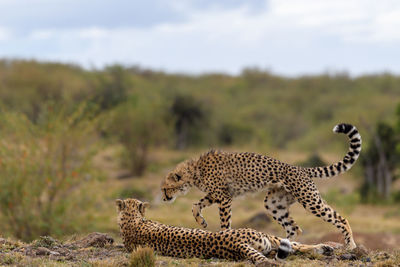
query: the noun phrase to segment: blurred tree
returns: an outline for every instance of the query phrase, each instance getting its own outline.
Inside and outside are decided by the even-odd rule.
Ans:
[[[88,229],[93,221],[88,220],[87,207],[93,204],[94,199],[86,189],[99,177],[98,170],[92,167],[92,157],[96,151],[95,122],[87,117],[84,105],[70,115],[66,115],[62,112],[54,112],[53,106],[47,105],[40,114],[38,122],[34,124],[22,114],[2,110],[0,114],[0,215],[2,221],[0,228],[0,232],[9,233],[18,238],[28,241],[43,235],[56,235],[67,234]]]
[[[379,197],[388,200],[391,194],[391,187],[394,180],[396,179],[395,172],[399,166],[400,158],[400,152],[399,148],[400,144],[400,131],[387,123],[379,122],[376,127],[375,131],[370,131],[371,136],[371,140],[369,141],[368,148],[362,155],[362,162],[364,169],[364,183],[360,190],[361,190],[362,201],[366,202],[370,202]],[[400,121],[400,106],[399,104],[398,111],[398,121]]]
[[[22,112],[35,122],[47,102],[52,101],[55,110],[62,106],[70,111],[81,101],[91,100],[93,104],[100,106],[99,112],[113,109],[133,95],[144,92],[160,96],[171,109],[165,110],[175,122],[174,128],[176,147],[182,148],[195,144],[205,146],[212,144],[224,144],[239,145],[243,141],[269,145],[274,148],[308,149],[339,144],[340,140],[331,137],[330,132],[325,129],[345,119],[359,124],[359,114],[363,114],[373,126],[381,118],[393,119],[395,115],[392,111],[397,104],[400,94],[400,77],[388,73],[362,76],[355,78],[343,73],[330,73],[319,75],[296,77],[282,77],[260,69],[246,69],[238,76],[215,74],[200,75],[168,74],[161,71],[144,70],[140,68],[114,65],[101,70],[87,70],[71,65],[30,61],[0,60],[0,105],[12,110]],[[113,138],[104,134],[103,138]],[[179,99],[188,98],[183,101]]]
[[[176,148],[180,149],[184,149],[188,144],[190,136],[190,132],[193,130],[198,130],[202,126],[203,126],[206,120],[206,113],[203,107],[200,102],[196,101],[192,96],[177,95],[174,100],[171,109],[171,114],[174,119],[175,123],[176,144]]]
[[[315,167],[326,166],[327,164],[327,163],[323,161],[321,157],[320,157],[318,153],[312,153],[308,158],[303,161],[300,162],[295,164],[296,165],[306,167]]]
[[[124,161],[131,171],[134,176],[139,176],[143,174],[147,167],[148,163],[148,155],[151,147],[161,143],[163,140],[168,139],[168,131],[164,117],[162,106],[159,102],[154,99],[150,99],[144,96],[132,97],[129,100],[115,108],[112,112],[107,127],[111,135],[115,136],[124,147],[127,157]]]
[[[105,110],[114,107],[125,100],[126,100],[128,94],[128,90],[132,87],[132,84],[127,71],[123,67],[119,65],[114,65],[106,68],[104,72],[101,72],[99,76],[100,80],[100,83],[98,91],[95,97],[94,101],[100,105],[101,109]]]
[[[217,135],[219,144],[223,145],[227,145],[240,144],[248,142],[251,138],[252,132],[250,127],[245,125],[241,123],[237,123],[228,121],[226,122],[222,122],[220,126],[217,130]]]

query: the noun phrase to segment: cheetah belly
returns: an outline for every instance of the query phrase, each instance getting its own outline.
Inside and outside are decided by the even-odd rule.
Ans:
[[[227,185],[228,190],[232,196],[233,197],[237,197],[249,194],[252,194],[257,193],[261,191],[265,191],[269,188],[274,187],[280,187],[283,185],[275,180],[269,181],[267,179],[257,178],[243,178],[241,179],[230,179],[230,180]]]

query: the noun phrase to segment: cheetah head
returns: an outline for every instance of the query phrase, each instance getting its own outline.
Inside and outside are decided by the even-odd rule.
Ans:
[[[192,185],[193,180],[195,175],[195,162],[192,160],[187,160],[177,165],[175,169],[168,174],[162,183],[161,187],[162,197],[163,201],[172,202],[176,199],[177,196],[186,194],[189,190]]]
[[[117,210],[118,214],[118,221],[120,225],[124,223],[124,221],[128,221],[137,219],[141,219],[143,218],[145,213],[145,209],[150,205],[146,202],[142,202],[138,200],[129,198],[124,200],[118,199],[116,201]]]

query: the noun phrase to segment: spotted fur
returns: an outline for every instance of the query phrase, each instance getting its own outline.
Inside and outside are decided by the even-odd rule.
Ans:
[[[289,207],[297,201],[307,210],[326,221],[333,224],[342,231],[348,248],[356,248],[348,221],[331,208],[322,198],[314,183],[313,178],[329,178],[349,170],[354,164],[359,156],[361,149],[361,137],[356,127],[345,123],[334,126],[333,132],[346,134],[350,141],[349,150],[342,160],[329,166],[322,167],[308,168],[293,166],[263,155],[252,153],[231,153],[212,150],[195,160],[188,160],[179,164],[174,170],[167,175],[161,187],[162,194],[165,201],[173,201],[178,195],[185,194],[193,185],[206,193],[205,197],[193,205],[193,214],[197,222],[204,227],[208,226],[201,213],[202,209],[215,203],[219,205],[219,212],[222,230],[231,228],[231,207],[233,198],[249,192],[255,192],[263,190],[267,191],[264,204],[267,211],[286,231],[288,239],[293,239],[302,232],[300,228],[289,214]]]
[[[274,249],[277,250],[276,257],[277,260],[284,260],[292,251],[313,252],[323,254],[330,254],[334,249],[324,244],[314,245],[306,245],[294,242],[292,244],[289,240],[265,234],[251,229],[232,229],[216,232],[212,232],[199,229],[191,229],[166,225],[144,218],[145,210],[148,204],[135,199],[117,200],[116,202],[118,213],[118,221],[125,248],[130,252],[134,250],[137,246],[145,246],[153,248],[160,255],[184,258],[190,258],[194,257],[203,258],[219,258],[238,261],[239,260],[249,260],[255,264],[275,265],[278,263],[264,256]]]

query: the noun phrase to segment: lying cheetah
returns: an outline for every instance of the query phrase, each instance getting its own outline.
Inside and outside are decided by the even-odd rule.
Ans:
[[[119,198],[116,202],[118,213],[118,221],[125,248],[130,252],[138,246],[147,246],[152,248],[161,255],[185,258],[197,257],[200,258],[218,258],[234,260],[249,260],[256,264],[276,265],[276,263],[263,255],[268,254],[272,249],[278,249],[278,253],[276,253],[276,259],[281,260],[287,257],[291,251],[312,252],[322,254],[330,254],[334,249],[324,244],[314,245],[306,245],[269,235],[250,229],[233,229],[216,232],[212,232],[199,229],[192,229],[170,226],[153,221],[144,218],[145,209],[150,204],[134,199],[119,200]]]
[[[169,173],[163,182],[161,189],[164,201],[174,201],[177,196],[188,192],[190,187],[195,186],[208,195],[193,205],[193,214],[197,222],[204,227],[208,226],[201,213],[202,209],[215,203],[219,205],[220,220],[222,229],[231,229],[231,206],[233,198],[247,193],[263,190],[267,191],[264,203],[268,213],[286,230],[287,238],[292,239],[303,232],[289,214],[289,206],[298,201],[307,210],[326,221],[331,223],[341,230],[345,238],[346,247],[352,249],[356,247],[348,221],[331,208],[322,198],[314,183],[312,178],[327,178],[335,176],[350,169],[358,158],[361,150],[361,137],[356,127],[349,124],[339,124],[334,127],[333,131],[337,133],[343,133],[347,135],[350,141],[349,151],[341,161],[326,167],[307,168],[290,165],[269,157],[253,153],[232,153],[215,151],[211,150],[196,160],[188,160],[179,164],[173,171]]]

